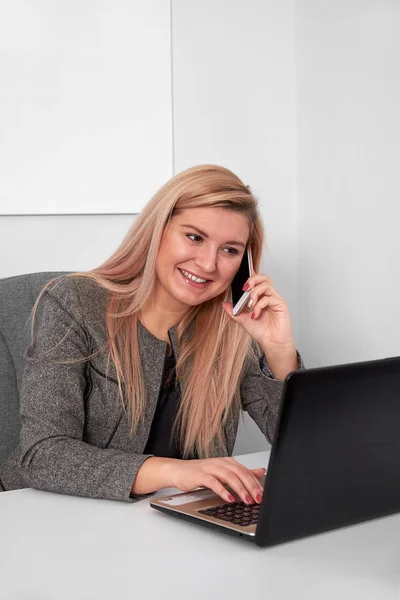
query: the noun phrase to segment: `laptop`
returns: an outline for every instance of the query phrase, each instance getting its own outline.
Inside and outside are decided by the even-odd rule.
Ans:
[[[300,370],[288,374],[284,382],[282,401],[266,475],[263,479],[264,491],[261,504],[247,506],[240,501],[229,504],[209,489],[201,488],[189,493],[179,493],[156,498],[149,502],[153,508],[177,517],[242,538],[263,547],[275,545],[387,515],[400,512],[400,356],[370,361]]]

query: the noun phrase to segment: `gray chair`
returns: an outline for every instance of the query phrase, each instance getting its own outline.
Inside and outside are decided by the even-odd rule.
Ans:
[[[25,352],[30,342],[30,316],[33,305],[46,283],[64,273],[58,272],[42,272],[0,279],[0,465],[7,459],[18,443],[20,427],[19,414],[19,397]]]

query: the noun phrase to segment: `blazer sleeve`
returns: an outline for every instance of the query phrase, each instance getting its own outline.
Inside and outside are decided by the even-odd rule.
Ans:
[[[267,362],[263,352],[258,344],[253,343],[252,348],[253,352],[250,353],[247,362],[245,372],[241,385],[241,393],[242,409],[247,412],[255,422],[270,444],[272,443],[275,431],[282,396],[284,381],[275,378]],[[297,368],[305,368],[301,356],[297,350],[298,363]]]
[[[73,281],[69,278],[68,284],[62,281],[56,285],[57,294],[51,290],[45,293],[41,301],[41,316],[35,339],[35,344],[28,349],[22,383],[20,409],[21,418],[20,453],[19,469],[27,485],[42,490],[95,498],[130,501],[145,497],[130,495],[132,484],[141,465],[150,455],[134,454],[112,449],[99,448],[84,442],[85,408],[84,398],[87,387],[86,372],[87,363],[85,359],[91,352],[89,335],[85,329],[78,295]]]

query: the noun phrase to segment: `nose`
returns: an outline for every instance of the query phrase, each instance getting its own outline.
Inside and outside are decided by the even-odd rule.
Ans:
[[[194,261],[197,267],[205,274],[210,274],[216,271],[217,265],[217,249],[215,249],[210,246],[203,246],[205,247],[199,248]]]

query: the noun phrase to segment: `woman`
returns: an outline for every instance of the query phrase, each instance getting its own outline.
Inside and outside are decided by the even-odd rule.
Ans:
[[[263,231],[255,199],[248,187],[228,169],[212,165],[201,165],[177,174],[159,190],[138,217],[119,248],[102,266],[87,272],[60,277],[46,287],[37,303],[41,314],[33,343],[28,352],[21,394],[21,442],[0,475],[5,489],[27,486],[63,493],[120,500],[135,500],[166,486],[188,491],[205,485],[229,502],[237,500],[224,486],[228,485],[247,504],[261,501],[262,489],[259,480],[265,469],[247,469],[231,458],[240,412],[245,409],[270,441],[273,437],[285,375],[302,365],[293,340],[290,315],[286,302],[275,290],[269,276],[257,274],[262,254]],[[251,295],[251,310],[233,318],[229,287],[248,244],[251,248],[256,272],[246,283]]]

